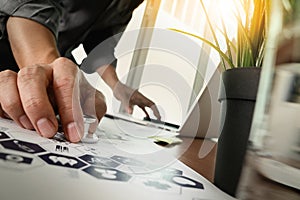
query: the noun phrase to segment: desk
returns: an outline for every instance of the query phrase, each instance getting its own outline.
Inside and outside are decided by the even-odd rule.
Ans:
[[[217,147],[216,142],[214,142],[210,140],[196,139],[185,137],[181,137],[182,141],[182,143],[178,145],[174,145],[166,146],[165,148],[177,158],[185,164],[203,176],[210,181],[213,182],[213,178],[215,162],[216,153]],[[199,158],[199,151],[201,147],[204,143],[204,141],[213,147],[204,158]]]
[[[248,155],[247,160],[240,183],[239,191],[237,195],[238,199],[245,200],[267,200],[265,199],[280,200],[284,199],[291,200],[300,200],[300,191],[295,190],[272,181],[264,177],[257,173],[252,164],[251,159],[256,159]],[[203,139],[181,138],[183,141],[181,144],[172,146],[166,146],[167,150],[177,157],[184,163],[199,173],[207,179],[213,183],[213,178],[217,145],[215,142],[209,140],[204,141],[209,143],[214,146],[213,147],[206,157],[199,159],[198,153],[200,149],[204,142]]]

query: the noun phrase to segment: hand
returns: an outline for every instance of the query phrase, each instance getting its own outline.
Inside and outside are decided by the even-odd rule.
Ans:
[[[102,118],[106,111],[104,96],[99,92],[89,85],[81,72],[75,64],[66,58],[59,58],[49,64],[42,64],[23,68],[17,73],[8,70],[0,72],[0,116],[7,117],[12,119],[21,126],[27,129],[35,129],[41,135],[45,137],[50,138],[56,134],[58,127],[58,123],[56,118],[55,111],[57,108],[66,138],[72,142],[79,142],[83,134],[83,113],[89,115],[96,116],[99,121]]]
[[[116,99],[120,100],[122,105],[125,109],[127,113],[132,114],[133,110],[133,106],[136,105],[140,107],[144,112],[146,114],[147,118],[150,118],[148,113],[145,108],[148,107],[152,110],[155,117],[160,121],[161,117],[156,105],[149,99],[142,94],[137,90],[133,90],[133,89],[120,82],[118,82],[113,90],[113,93],[116,98]]]
[[[115,69],[112,65],[104,65],[106,66],[101,66],[97,68],[97,72],[111,89],[112,89],[114,96],[120,101],[122,105],[125,109],[127,113],[132,114],[133,110],[133,106],[136,105],[140,107],[144,112],[147,118],[150,118],[148,113],[145,108],[148,107],[152,110],[155,117],[160,121],[161,117],[156,105],[149,99],[143,95],[137,90],[133,90],[133,89],[121,83],[118,78]]]

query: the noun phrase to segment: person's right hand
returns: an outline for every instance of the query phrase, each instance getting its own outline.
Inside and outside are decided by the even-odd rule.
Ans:
[[[101,93],[90,86],[81,72],[73,62],[65,58],[59,58],[49,64],[42,64],[23,68],[17,73],[8,70],[0,72],[0,113],[1,117],[6,117],[12,119],[21,126],[27,129],[35,129],[41,135],[45,137],[50,138],[54,136],[58,129],[58,123],[55,111],[57,108],[59,115],[66,138],[72,142],[79,142],[83,134],[83,113],[89,115],[95,116],[100,120],[104,115],[106,111],[106,106],[104,97]]]

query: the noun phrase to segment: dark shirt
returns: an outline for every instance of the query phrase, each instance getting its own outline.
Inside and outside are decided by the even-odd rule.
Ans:
[[[7,40],[6,23],[9,16],[17,16],[33,20],[46,26],[56,36],[58,48],[62,56],[71,57],[70,52],[81,43],[82,43],[87,53],[89,53],[95,46],[114,35],[123,31],[130,20],[133,10],[144,0],[0,0],[0,64],[1,65],[5,61],[1,61],[3,59],[9,60],[8,57],[4,57],[1,54],[12,54],[3,51],[10,51]],[[119,37],[113,37],[107,46],[107,49],[101,53],[104,60],[111,61],[114,56],[114,48],[118,41]],[[115,62],[111,63],[104,63],[107,64],[115,64]],[[7,65],[10,63],[4,63]]]

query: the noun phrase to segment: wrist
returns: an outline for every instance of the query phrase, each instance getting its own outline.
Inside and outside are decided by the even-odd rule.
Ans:
[[[111,88],[113,92],[113,95],[119,100],[120,99],[120,95],[121,93],[124,89],[124,84],[120,82],[116,82],[118,83],[115,83],[114,87]]]
[[[118,83],[120,83],[120,82],[115,71],[115,68],[113,66],[109,65],[104,65],[106,66],[102,66],[97,69],[97,72],[108,86],[112,89],[110,90],[114,90]]]
[[[21,68],[38,64],[48,64],[52,62],[59,57],[59,52],[58,52],[55,38],[51,31],[42,25],[34,21],[27,19],[19,17],[10,17],[7,22],[7,31],[10,44],[14,57],[20,69]]]

